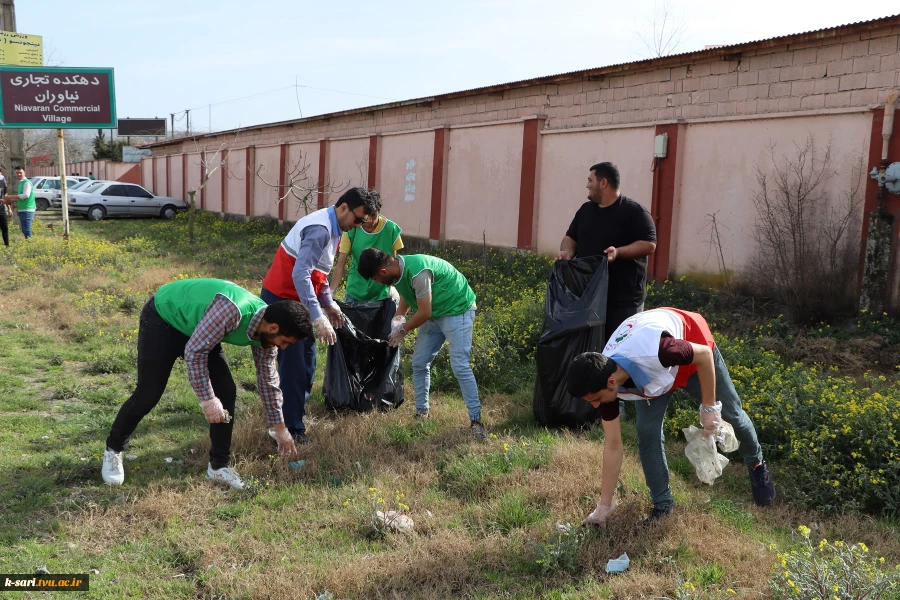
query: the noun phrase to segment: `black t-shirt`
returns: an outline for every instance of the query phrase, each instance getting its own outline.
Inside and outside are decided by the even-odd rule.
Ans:
[[[657,242],[656,231],[652,218],[644,207],[621,194],[616,202],[605,208],[591,201],[585,202],[575,214],[566,235],[577,242],[576,257],[582,257],[602,255],[609,246],[622,247],[637,241]],[[608,304],[638,306],[644,302],[646,286],[647,256],[636,259],[617,258],[609,267],[609,281]]]

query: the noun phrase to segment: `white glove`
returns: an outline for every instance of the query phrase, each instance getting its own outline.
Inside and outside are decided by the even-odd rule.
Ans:
[[[700,422],[707,435],[715,434],[716,431],[722,423],[721,410],[722,407],[721,402],[717,402],[714,409],[711,407],[700,407]]]
[[[394,330],[393,329],[388,339],[389,346],[395,348],[399,346],[402,341],[409,332],[402,327],[402,325]]]
[[[230,421],[230,416],[223,406],[221,402],[218,398],[214,397],[213,399],[200,402],[200,405],[208,422],[215,424]]]
[[[583,522],[583,525],[588,526],[600,527],[604,526],[607,520],[613,513],[616,507],[615,501],[611,506],[606,506],[599,503],[597,505],[593,512],[588,515]]]
[[[391,332],[395,331],[400,328],[405,324],[406,320],[405,316],[399,315],[393,318],[391,322]]]
[[[278,444],[278,451],[280,455],[291,456],[295,456],[297,452],[293,438],[286,427],[280,429],[276,427],[275,430],[275,437]]]
[[[394,286],[389,286],[389,295],[390,299],[394,302],[394,304],[399,306],[400,297],[398,292]]]
[[[323,309],[332,325],[334,329],[338,329],[344,326],[345,317],[337,303],[334,303]]]
[[[313,325],[315,330],[316,338],[320,341],[324,342],[329,345],[333,345],[336,341],[336,335],[334,330],[328,317],[322,316],[313,321]]]

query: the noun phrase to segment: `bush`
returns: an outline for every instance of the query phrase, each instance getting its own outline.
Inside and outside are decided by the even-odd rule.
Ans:
[[[541,440],[536,443],[522,439],[518,444],[503,443],[499,450],[479,455],[463,455],[438,464],[441,488],[461,498],[472,498],[485,495],[492,489],[491,484],[496,477],[517,470],[527,470],[536,469],[548,462],[550,458],[549,440]]]
[[[489,515],[486,521],[488,528],[503,534],[509,534],[513,529],[523,528],[540,521],[544,516],[544,511],[532,505],[527,496],[521,491],[513,491],[504,494],[496,502],[492,503],[489,509]]]
[[[585,528],[571,525],[557,525],[558,531],[537,546],[535,562],[541,575],[546,576],[561,573],[576,574],[581,570],[580,555],[587,531]]]
[[[862,384],[848,377],[831,376],[816,367],[806,367],[798,363],[785,365],[775,353],[760,349],[750,340],[717,335],[716,339],[744,407],[753,421],[767,458],[783,460],[785,475],[779,481],[795,497],[808,506],[830,511],[900,512],[900,381],[890,381],[884,376],[865,375]],[[698,421],[696,401],[683,394],[676,394],[667,428],[670,436],[680,435],[680,429]]]
[[[885,559],[872,555],[864,543],[848,545],[841,541],[830,543],[824,538],[815,546],[809,538],[810,529],[801,525],[798,529],[803,540],[800,547],[777,555],[778,563],[773,567],[774,573],[770,583],[777,599],[801,599],[855,600],[863,598],[870,600],[896,598],[900,585],[900,564],[895,569],[885,564]]]

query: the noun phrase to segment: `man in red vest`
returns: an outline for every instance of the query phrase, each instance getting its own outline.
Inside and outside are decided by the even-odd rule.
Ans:
[[[683,388],[700,402],[699,413],[700,424],[709,432],[714,432],[723,420],[732,425],[744,463],[748,467],[754,501],[761,506],[769,505],[775,497],[775,489],[764,461],[753,423],[742,407],[741,402],[707,323],[701,315],[672,308],[660,308],[636,314],[627,319],[615,330],[601,354],[592,352],[584,353],[575,358],[567,374],[569,392],[600,408],[605,436],[600,502],[584,523],[602,526],[615,509],[614,493],[622,463],[624,448],[622,441],[617,398],[634,401],[640,460],[654,505],[649,521],[654,521],[671,514],[674,505],[664,447],[663,420],[673,390]]]
[[[336,341],[335,329],[343,325],[344,316],[332,297],[326,277],[332,268],[342,233],[358,227],[377,214],[376,199],[378,193],[356,186],[344,192],[334,206],[322,209],[305,216],[295,224],[279,246],[271,266],[262,283],[261,299],[270,304],[283,299],[299,300],[309,310],[317,339],[331,345]],[[315,339],[300,340],[279,353],[278,360],[284,402],[283,407],[284,421],[295,443],[308,442],[303,421],[306,400],[311,392],[316,366]],[[270,434],[274,439],[274,431],[270,430]]]

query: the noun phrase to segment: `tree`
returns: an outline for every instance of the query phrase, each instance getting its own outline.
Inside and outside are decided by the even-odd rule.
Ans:
[[[266,186],[277,190],[276,203],[279,203],[289,198],[293,198],[298,201],[297,214],[303,209],[305,215],[317,207],[317,195],[321,192],[330,194],[340,192],[347,188],[346,184],[333,184],[328,176],[325,181],[319,182],[309,174],[310,165],[307,160],[306,154],[298,149],[297,161],[289,162],[285,165],[285,183],[274,183],[267,180],[263,175],[265,168],[262,163],[251,172]],[[366,153],[365,163],[368,164],[368,154]]]
[[[122,162],[122,149],[125,145],[125,142],[120,140],[113,140],[107,141],[103,130],[98,129],[98,135],[92,139],[93,153],[93,158],[97,160],[111,160],[117,162]]]
[[[792,156],[776,156],[775,145],[770,145],[771,171],[756,167],[758,187],[752,198],[758,215],[753,234],[758,245],[756,258],[751,262],[750,277],[754,289],[774,297],[791,311],[795,320],[807,322],[828,319],[840,312],[851,312],[854,305],[855,275],[858,259],[857,241],[851,234],[859,229],[858,223],[862,198],[862,176],[864,168],[861,153],[851,166],[849,182],[843,190],[833,182],[836,175],[830,142],[823,150],[817,146],[814,136],[809,136],[803,146],[796,145]]]
[[[657,58],[673,54],[683,42],[687,26],[687,21],[684,12],[677,12],[671,0],[655,0],[652,16],[648,19],[638,28],[637,35],[644,47],[644,53],[650,58]]]
[[[222,142],[210,158],[208,153],[201,150],[194,139],[196,149],[195,153],[199,158],[199,164],[201,168],[201,182],[199,186],[188,190],[189,200],[188,233],[189,243],[194,244],[194,225],[196,210],[196,194],[206,187],[213,174],[220,168],[228,171],[228,157],[236,144],[240,133],[239,129],[235,134],[232,143]]]

